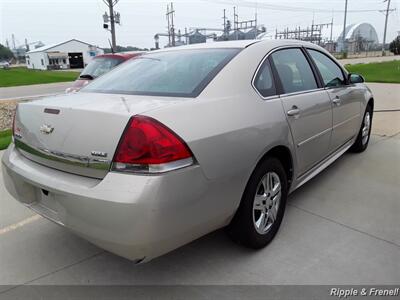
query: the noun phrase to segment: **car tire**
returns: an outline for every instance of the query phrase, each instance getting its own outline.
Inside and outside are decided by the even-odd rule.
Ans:
[[[256,168],[252,174],[246,187],[239,207],[231,223],[228,227],[228,233],[234,241],[250,248],[259,249],[264,247],[271,242],[278,230],[282,221],[285,209],[288,189],[287,176],[285,171],[280,161],[272,156],[263,160]]]
[[[373,114],[372,107],[368,105],[364,114],[362,123],[356,140],[350,149],[351,152],[359,153],[364,151],[367,149],[370,138],[370,136],[372,125],[372,118]]]

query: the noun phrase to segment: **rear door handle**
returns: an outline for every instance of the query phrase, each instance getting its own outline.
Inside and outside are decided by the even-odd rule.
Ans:
[[[340,105],[341,104],[341,100],[339,96],[336,96],[333,100],[332,102],[336,105]]]
[[[290,116],[296,116],[300,114],[300,110],[297,106],[293,106],[292,109],[287,111],[287,115]]]

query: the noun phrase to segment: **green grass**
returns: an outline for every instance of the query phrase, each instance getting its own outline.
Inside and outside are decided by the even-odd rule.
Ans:
[[[2,150],[6,149],[11,142],[11,139],[12,133],[10,129],[4,131],[0,131],[0,150]]]
[[[345,66],[348,71],[352,73],[356,73],[363,76],[367,82],[393,83],[400,83],[400,62],[399,60],[393,61],[377,63],[360,64],[348,65]]]
[[[21,67],[22,68],[11,68],[7,70],[0,69],[0,87],[7,87],[27,85],[40,84],[61,82],[65,82],[72,81],[76,80],[79,74],[78,72],[70,71],[47,71],[33,70]]]

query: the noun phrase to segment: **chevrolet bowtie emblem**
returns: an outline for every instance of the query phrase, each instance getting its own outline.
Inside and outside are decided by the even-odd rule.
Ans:
[[[44,134],[48,134],[46,135],[50,134],[54,131],[54,127],[51,127],[53,126],[47,124],[43,124],[40,128],[40,132]]]

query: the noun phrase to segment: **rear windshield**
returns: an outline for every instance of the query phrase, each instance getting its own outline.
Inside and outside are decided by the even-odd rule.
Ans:
[[[84,77],[85,76],[89,75],[94,78],[98,77],[106,73],[116,66],[122,62],[124,61],[122,60],[117,58],[105,57],[100,57],[94,59],[85,67],[80,76]]]
[[[160,52],[146,54],[128,61],[112,71],[99,78],[87,86],[81,91],[88,92],[93,92],[140,95],[168,96],[179,97],[197,97],[207,85],[216,75],[241,49],[232,48],[230,49],[202,49]]]

